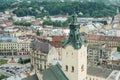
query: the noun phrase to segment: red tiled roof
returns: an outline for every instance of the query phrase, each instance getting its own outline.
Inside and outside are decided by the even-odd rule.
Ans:
[[[15,27],[12,29],[20,29],[20,27]]]
[[[37,37],[37,40],[44,42],[48,42],[49,43],[53,46],[57,48],[63,47],[62,46],[62,40],[65,40],[65,36],[51,36],[52,40],[53,41],[49,41],[45,39]]]
[[[89,40],[94,40],[107,41],[120,41],[120,37],[112,36],[107,36],[95,35],[90,35],[86,38]]]
[[[62,47],[62,42],[60,41],[53,41],[49,42],[49,43],[56,48],[58,48]]]
[[[51,45],[57,48],[63,47],[62,46],[62,41],[65,40],[65,36],[50,36],[52,37],[52,41],[49,42]]]
[[[37,37],[34,35],[27,35],[25,36],[32,39],[36,39]]]
[[[0,20],[0,24],[12,25],[14,23],[8,20]]]
[[[50,36],[52,37],[52,41],[60,41],[65,40],[65,36]]]
[[[98,35],[90,35],[86,38],[89,40],[99,40],[100,36]]]
[[[37,20],[33,22],[35,23],[33,24],[41,24],[41,20]]]

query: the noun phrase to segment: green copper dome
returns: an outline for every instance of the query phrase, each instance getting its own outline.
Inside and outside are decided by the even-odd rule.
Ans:
[[[72,45],[74,49],[80,49],[83,43],[84,44],[86,42],[85,38],[81,35],[79,31],[80,29],[80,25],[77,21],[77,15],[74,13],[72,16],[72,20],[69,26],[70,31],[69,36],[67,41],[63,42],[62,47],[64,48],[68,45]]]

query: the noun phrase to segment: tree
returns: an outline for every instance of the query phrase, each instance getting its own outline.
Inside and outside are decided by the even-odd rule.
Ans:
[[[18,61],[18,63],[24,64],[23,63],[23,59],[20,57]]]
[[[13,21],[13,19],[14,18],[10,17],[7,19]]]
[[[29,63],[30,61],[30,59],[25,59],[19,58],[19,59],[18,63],[23,64]]]
[[[33,24],[30,22],[15,22],[12,24],[16,25],[23,26],[31,26]]]
[[[117,49],[118,52],[120,52],[120,46],[118,46]]]
[[[53,22],[50,20],[44,20],[42,24],[43,26],[46,25],[53,25]]]
[[[39,30],[37,30],[36,35],[39,36],[40,36],[40,34]]]
[[[16,3],[15,5],[14,1],[10,0],[11,1],[7,0],[5,3],[5,1],[0,3],[0,11],[4,12],[7,9],[12,9],[14,8],[13,14],[14,13],[18,16],[20,17],[29,15],[34,16],[37,18],[42,18],[48,15],[48,13],[51,15],[56,15],[63,14],[63,15],[67,14],[67,13],[71,15],[72,13],[73,15],[73,12],[79,13],[79,12],[83,13],[83,15],[79,15],[79,16],[84,17],[97,17],[112,16],[116,14],[116,6],[112,5],[107,5],[102,2],[104,1],[92,2],[88,2],[85,0],[83,1],[85,2],[72,2],[72,0],[65,0],[65,2],[61,2],[60,0],[55,1],[57,0],[52,1],[50,0],[45,1],[33,0],[30,2],[32,3],[28,3],[27,1],[20,2],[22,3]],[[78,1],[80,0],[76,0]]]
[[[4,75],[0,75],[0,80],[7,78],[8,77]]]

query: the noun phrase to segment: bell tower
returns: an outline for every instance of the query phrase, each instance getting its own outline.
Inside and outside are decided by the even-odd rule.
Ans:
[[[70,80],[86,80],[87,68],[87,42],[85,38],[80,32],[80,26],[78,22],[77,21],[77,15],[74,13],[72,16],[72,20],[69,26],[70,32],[67,40],[63,42],[62,47],[62,69],[65,74],[68,78]]]

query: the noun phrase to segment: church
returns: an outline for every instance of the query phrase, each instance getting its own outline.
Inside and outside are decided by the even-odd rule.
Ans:
[[[77,21],[77,16],[74,12],[74,15],[72,17],[72,22],[71,22],[69,27],[70,31],[69,35],[68,40],[67,39],[64,43],[63,41],[62,50],[62,61],[61,59],[62,66],[62,70],[69,79],[70,80],[86,80],[87,68],[87,42],[85,38],[81,33],[80,35],[80,26],[78,22]]]

